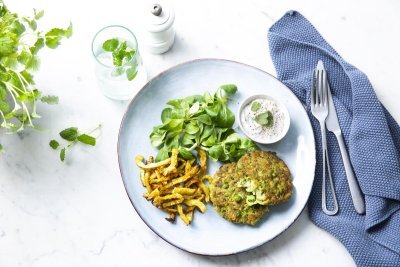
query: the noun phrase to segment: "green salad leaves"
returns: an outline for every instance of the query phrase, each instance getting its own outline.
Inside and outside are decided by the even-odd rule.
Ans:
[[[207,92],[203,95],[194,95],[181,99],[177,99],[166,102],[170,107],[166,108],[162,111],[161,118],[162,124],[154,127],[150,137],[151,144],[160,149],[156,157],[156,161],[160,161],[164,159],[168,158],[168,153],[174,148],[178,148],[181,156],[186,159],[194,158],[192,152],[199,147],[207,151],[210,158],[215,161],[236,161],[246,152],[258,149],[256,145],[249,139],[240,137],[232,128],[235,121],[235,115],[227,106],[228,99],[238,91],[236,85],[231,84],[227,84],[219,87],[213,96]]]
[[[0,128],[6,129],[10,133],[22,131],[26,125],[35,128],[34,119],[41,118],[37,111],[37,101],[49,104],[57,104],[59,99],[55,96],[44,96],[42,93],[35,85],[33,73],[39,69],[40,63],[38,52],[45,46],[52,49],[56,48],[64,37],[69,38],[72,34],[72,24],[66,29],[55,28],[45,33],[38,29],[37,21],[44,15],[44,11],[35,11],[32,17],[20,17],[18,14],[10,12],[2,1],[0,0]]]

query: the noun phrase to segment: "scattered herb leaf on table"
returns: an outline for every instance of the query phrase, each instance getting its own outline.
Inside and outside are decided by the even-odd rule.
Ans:
[[[80,133],[77,127],[70,127],[63,130],[59,133],[60,137],[68,142],[64,145],[60,151],[60,157],[61,161],[64,161],[66,156],[67,149],[69,149],[73,146],[78,142],[84,144],[94,146],[96,145],[96,139],[99,137],[95,137],[91,135],[94,132],[101,129],[101,125],[100,123],[97,127],[88,133]],[[52,149],[56,150],[60,147],[60,143],[56,140],[52,139],[49,143],[49,145]]]

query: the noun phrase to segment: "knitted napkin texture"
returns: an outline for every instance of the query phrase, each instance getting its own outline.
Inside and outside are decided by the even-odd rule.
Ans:
[[[343,59],[323,38],[309,21],[296,11],[289,11],[269,29],[268,37],[270,52],[279,79],[291,89],[306,107],[314,132],[316,144],[316,165],[314,186],[308,204],[309,216],[316,225],[330,233],[342,242],[352,256],[358,266],[400,266],[400,127],[379,101],[366,75]],[[312,73],[317,64],[318,60],[322,60],[327,71],[329,82],[343,135],[356,176],[365,195],[366,207],[366,215],[358,215],[354,209],[338,144],[334,135],[328,131],[327,139],[330,163],[339,205],[339,212],[335,217],[323,214],[321,206],[322,172],[322,148],[319,122],[312,116],[310,108],[310,93]],[[328,203],[331,195],[328,189]]]

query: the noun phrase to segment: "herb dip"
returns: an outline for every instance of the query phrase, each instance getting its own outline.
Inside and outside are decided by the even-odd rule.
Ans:
[[[260,97],[255,99],[245,106],[242,110],[240,114],[240,119],[243,129],[248,136],[253,139],[262,143],[266,143],[272,141],[281,134],[284,129],[285,119],[285,115],[283,111],[275,101],[265,98]]]

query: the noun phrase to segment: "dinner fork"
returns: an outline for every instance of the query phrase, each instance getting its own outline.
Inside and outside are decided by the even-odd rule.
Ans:
[[[311,94],[311,111],[314,117],[318,120],[320,125],[322,146],[323,156],[323,170],[322,193],[322,209],[325,214],[330,215],[335,215],[338,211],[338,204],[335,191],[332,177],[330,167],[327,147],[326,134],[326,130],[325,121],[329,113],[328,108],[328,102],[327,81],[326,72],[319,61],[317,67],[314,71],[312,79]],[[326,204],[326,169],[328,170],[329,182],[333,200],[333,209],[329,210]]]

